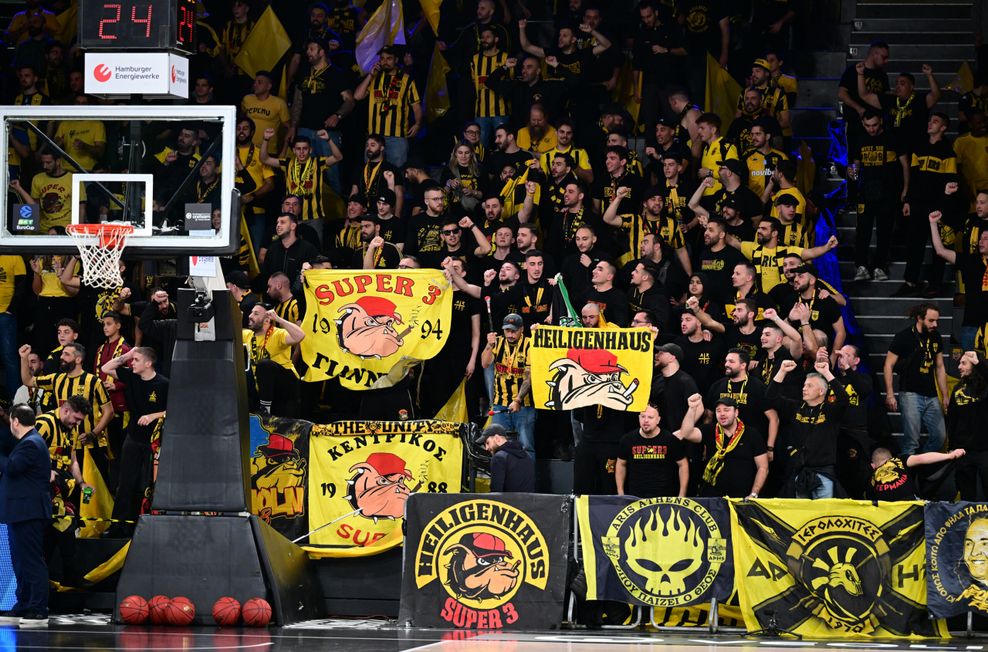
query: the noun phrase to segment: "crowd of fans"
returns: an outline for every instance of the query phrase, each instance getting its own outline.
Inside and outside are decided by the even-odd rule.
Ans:
[[[231,103],[239,107],[236,162],[201,155],[216,134],[188,125],[165,124],[146,164],[157,173],[192,173],[203,200],[213,203],[217,166],[234,164],[243,202],[243,251],[223,262],[228,288],[241,306],[254,410],[309,419],[433,417],[465,378],[471,415],[506,427],[487,450],[516,439],[530,456],[574,458],[574,491],[601,494],[912,498],[930,481],[941,487],[945,461],[963,498],[988,497],[988,448],[977,434],[988,400],[984,361],[988,262],[985,84],[962,98],[958,139],[946,138],[954,122],[936,108],[941,93],[928,66],[923,69],[929,92],[917,91],[914,75],[904,72],[888,85],[889,45],[874,43],[861,64],[849,66],[836,91],[847,122],[849,203],[857,203],[856,282],[888,279],[893,230],[905,232],[908,251],[902,296],[942,296],[945,267],[920,265],[926,242],[962,276],[965,300],[958,383],[949,388],[936,304],[918,304],[890,348],[884,371],[885,407],[902,413],[903,443],[875,437],[874,409],[882,400],[842,314],[848,300],[821,276],[812,260],[837,253],[837,237],[817,237],[816,208],[797,178],[791,111],[797,100],[797,80],[783,70],[800,4],[786,1],[642,0],[634,9],[570,0],[549,6],[489,0],[442,3],[437,42],[451,69],[446,79],[450,106],[444,118],[429,123],[423,86],[431,44],[417,15],[406,16],[408,47],[386,46],[366,74],[355,63],[353,47],[368,12],[340,0],[277,8],[295,43],[280,70],[247,75],[233,62],[264,6],[237,0],[205,4],[213,13],[201,21],[190,104]],[[163,414],[175,314],[174,283],[142,274],[132,260],[126,286],[102,293],[80,283],[76,258],[2,256],[0,260],[0,331],[6,396],[57,417],[47,434],[66,497],[87,486],[78,459],[86,449],[116,488],[120,519],[139,511],[155,434]],[[443,350],[391,389],[352,393],[334,381],[303,383],[297,345],[304,338],[302,274],[307,269],[405,269],[442,268],[454,292],[452,324]],[[643,327],[656,336],[650,408],[638,415],[597,407],[561,412],[534,409],[528,358],[531,331],[541,325],[567,323],[563,290],[585,328]],[[20,105],[85,103],[72,44],[55,41],[51,11],[34,0],[9,25]],[[54,210],[37,189],[67,176],[63,153],[96,170],[114,144],[96,122],[68,137],[49,125],[56,147],[14,137],[10,187],[20,200]],[[708,57],[738,73],[743,89],[731,116],[703,110]],[[619,102],[622,75],[634,84],[627,103]],[[44,227],[64,228],[65,216],[51,213]]]

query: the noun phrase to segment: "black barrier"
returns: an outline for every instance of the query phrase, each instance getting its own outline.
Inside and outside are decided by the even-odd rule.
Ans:
[[[572,501],[568,496],[529,494],[445,495],[417,494],[408,499],[406,515],[407,528],[399,621],[407,626],[489,630],[556,629],[562,620],[569,554]]]

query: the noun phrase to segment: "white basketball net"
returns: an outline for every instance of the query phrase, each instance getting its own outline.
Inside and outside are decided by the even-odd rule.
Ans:
[[[133,233],[133,227],[128,225],[68,225],[66,231],[73,239],[80,253],[83,272],[82,283],[96,288],[114,289],[123,285],[123,279],[120,272],[119,263],[123,251],[126,245],[128,236]]]

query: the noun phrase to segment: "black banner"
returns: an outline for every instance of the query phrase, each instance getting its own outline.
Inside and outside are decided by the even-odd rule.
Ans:
[[[409,626],[480,630],[523,629],[555,629],[562,620],[570,538],[571,500],[565,496],[521,494],[489,494],[482,497],[472,494],[414,494],[406,504],[406,541],[399,621]]]
[[[976,503],[964,502],[952,503],[936,502],[926,504],[924,509],[927,559],[927,591],[928,609],[934,618],[944,618],[972,611],[988,616],[988,503]]]
[[[656,607],[677,607],[707,602],[715,597],[722,602],[731,596],[733,584],[733,560],[729,542],[730,516],[727,502],[721,498],[686,499],[674,498],[639,499],[626,496],[581,496],[577,500],[583,566],[587,578],[588,600],[609,600]]]

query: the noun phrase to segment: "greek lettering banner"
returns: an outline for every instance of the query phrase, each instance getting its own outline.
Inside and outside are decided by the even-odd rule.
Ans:
[[[720,498],[689,499],[671,498],[638,499],[625,496],[579,496],[576,502],[583,565],[587,581],[587,600],[609,600],[656,607],[677,607],[706,602],[715,597],[725,602],[732,594],[733,565],[729,542],[730,515],[727,502]]]
[[[922,502],[873,503],[853,500],[779,500],[731,501],[733,546],[736,582],[747,629],[776,628],[788,630],[807,638],[943,636],[947,633],[942,621],[929,621],[926,608],[925,556]]]
[[[621,411],[641,411],[646,407],[650,391],[653,366],[652,333],[645,328],[625,329],[618,328],[592,329],[540,326],[533,332],[530,352],[532,389],[536,409],[564,410],[597,405]]]
[[[436,356],[446,342],[451,324],[452,290],[440,270],[411,270],[354,272],[350,270],[308,270],[304,272],[306,311],[301,324],[306,336],[300,345],[303,360],[308,367],[304,380],[312,382],[338,376],[344,385],[352,389],[390,386],[402,378],[410,364]]]
[[[556,629],[562,620],[567,571],[571,500],[568,496],[506,493],[488,494],[481,498],[474,494],[447,495],[415,494],[407,503],[407,543],[405,548],[399,622],[411,626],[481,630],[520,629],[531,630]]]
[[[307,550],[315,556],[354,556],[375,554],[401,544],[405,502],[415,492],[447,493],[460,491],[463,468],[463,439],[468,433],[469,425],[435,421],[409,421],[381,422],[345,421],[323,426],[297,420],[251,416],[251,437],[250,456],[252,511],[292,541],[321,527],[309,535]]]
[[[988,616],[988,503],[960,502],[956,503],[935,502],[925,505],[927,565],[927,591],[930,614],[937,618],[944,618],[972,611]]]

